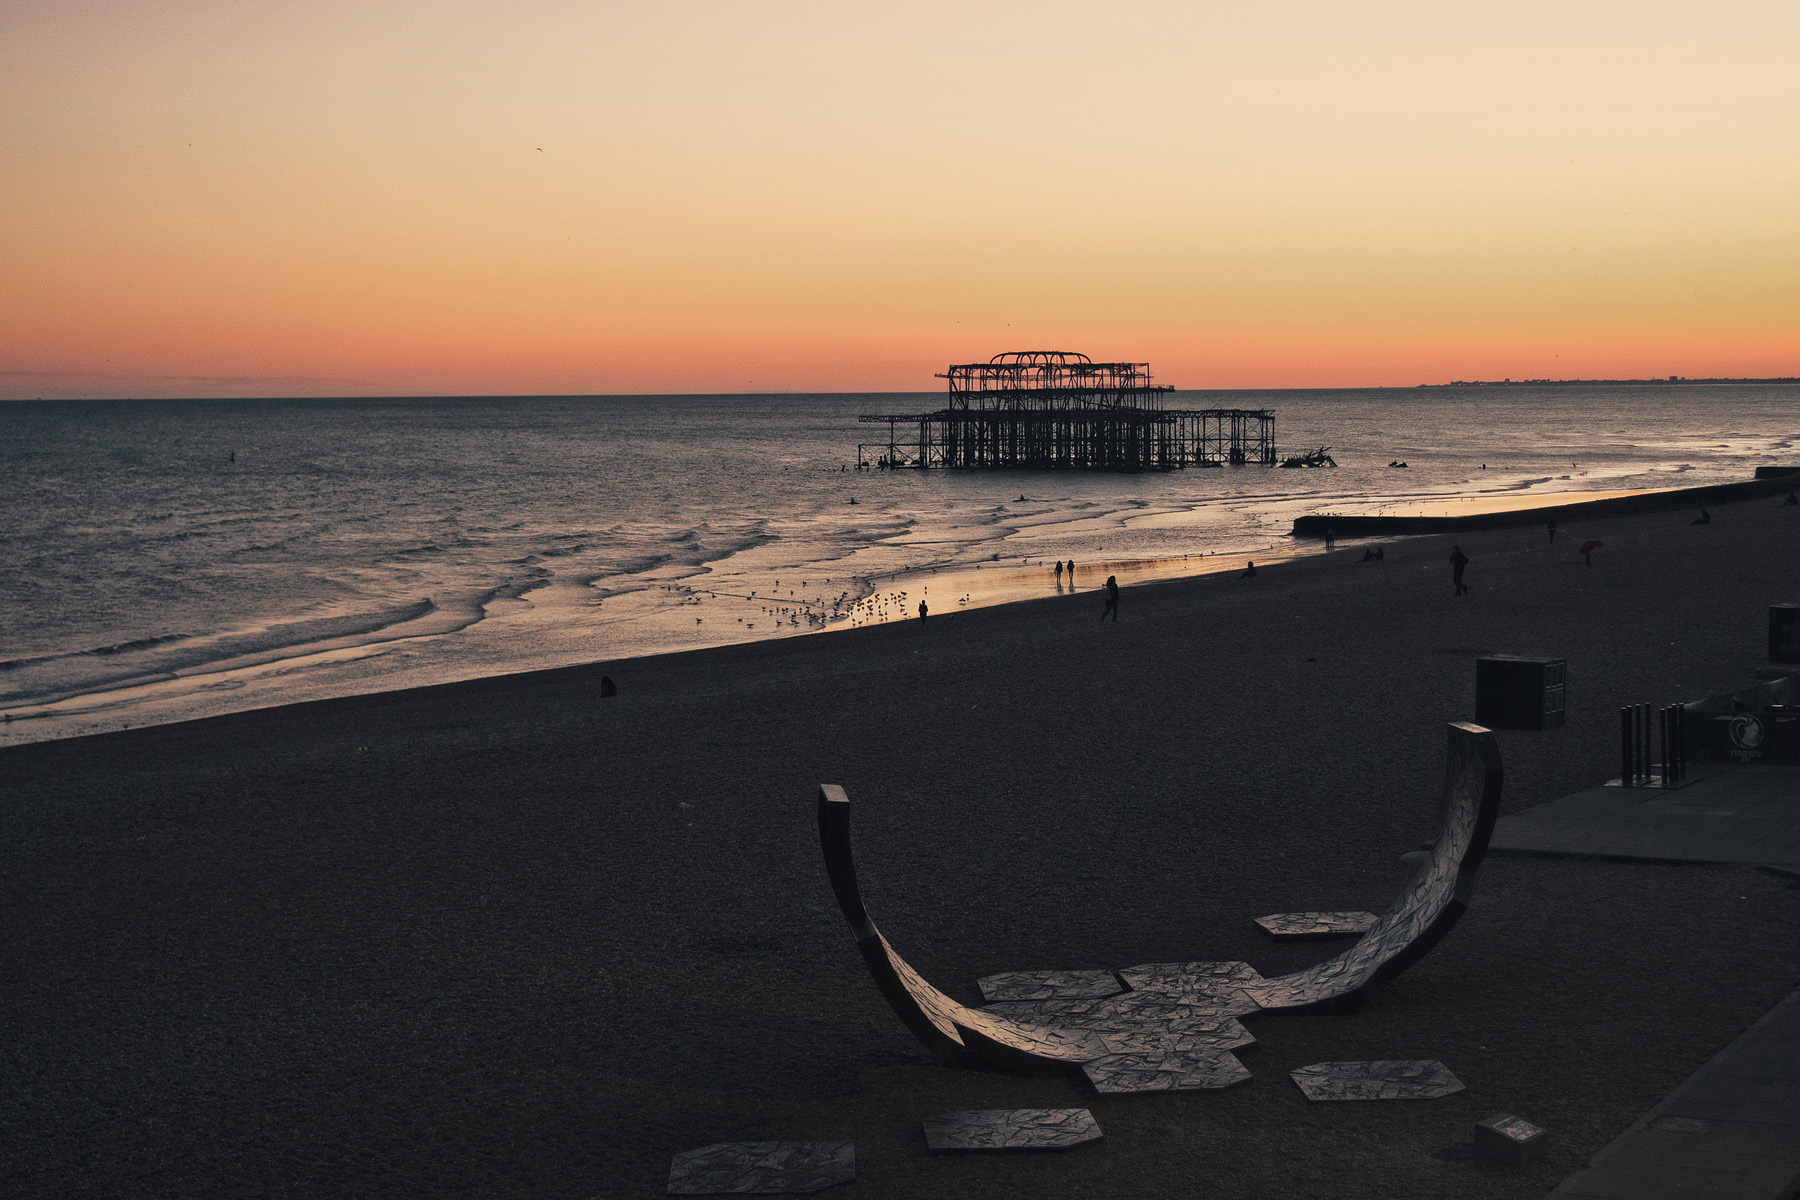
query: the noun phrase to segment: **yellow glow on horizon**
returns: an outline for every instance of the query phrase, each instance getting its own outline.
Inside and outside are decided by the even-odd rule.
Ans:
[[[1275,13],[1177,4],[919,6],[881,11],[821,3],[280,5],[70,2],[9,5],[0,19],[0,395],[719,391],[756,387],[933,390],[941,366],[1029,344],[1149,361],[1163,380],[1191,387],[1403,384],[1463,377],[1800,374],[1800,11],[1791,5],[1520,4],[1473,15],[1421,4],[1287,6]]]

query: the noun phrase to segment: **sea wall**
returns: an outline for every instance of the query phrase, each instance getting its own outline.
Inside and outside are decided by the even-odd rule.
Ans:
[[[1552,517],[1558,520],[1625,516],[1698,508],[1784,494],[1795,489],[1796,480],[1785,474],[1764,476],[1758,468],[1759,478],[1743,482],[1649,492],[1500,512],[1441,516],[1307,514],[1296,519],[1291,533],[1298,537],[1323,537],[1328,529],[1337,537],[1391,536],[1463,532],[1546,524]]]

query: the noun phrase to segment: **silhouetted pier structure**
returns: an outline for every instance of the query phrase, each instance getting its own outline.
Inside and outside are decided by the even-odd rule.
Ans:
[[[964,467],[1143,471],[1246,464],[1275,465],[1274,414],[1268,410],[1164,408],[1163,394],[1174,389],[1153,383],[1146,363],[1095,363],[1083,354],[1055,351],[1001,353],[984,363],[954,365],[937,377],[948,379],[949,407],[921,414],[862,414],[861,422],[888,424],[888,441],[858,445],[858,467]]]

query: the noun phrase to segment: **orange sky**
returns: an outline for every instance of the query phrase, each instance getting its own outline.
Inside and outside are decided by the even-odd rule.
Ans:
[[[316,3],[12,0],[0,9],[0,397],[937,389],[936,369],[1014,348],[1062,348],[1150,362],[1159,379],[1185,388],[1406,384],[1462,378],[1800,374],[1800,4],[1615,3],[1397,4],[895,4],[716,2]]]

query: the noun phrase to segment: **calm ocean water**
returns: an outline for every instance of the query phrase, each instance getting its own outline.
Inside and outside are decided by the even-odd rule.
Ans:
[[[1794,461],[1800,409],[1797,386],[1662,386],[1175,393],[1176,406],[1273,408],[1283,453],[1330,445],[1338,470],[1219,469],[1136,476],[1068,473],[855,471],[856,443],[877,436],[856,414],[939,406],[938,395],[880,395],[65,402],[0,403],[0,550],[0,741],[38,740],[274,704],[851,626],[900,615],[945,571],[933,609],[1054,591],[1047,573],[1020,562],[1071,558],[1089,564],[1280,553],[1293,517],[1310,510],[1396,507],[1434,497],[1691,485],[1747,479],[1756,465]]]

